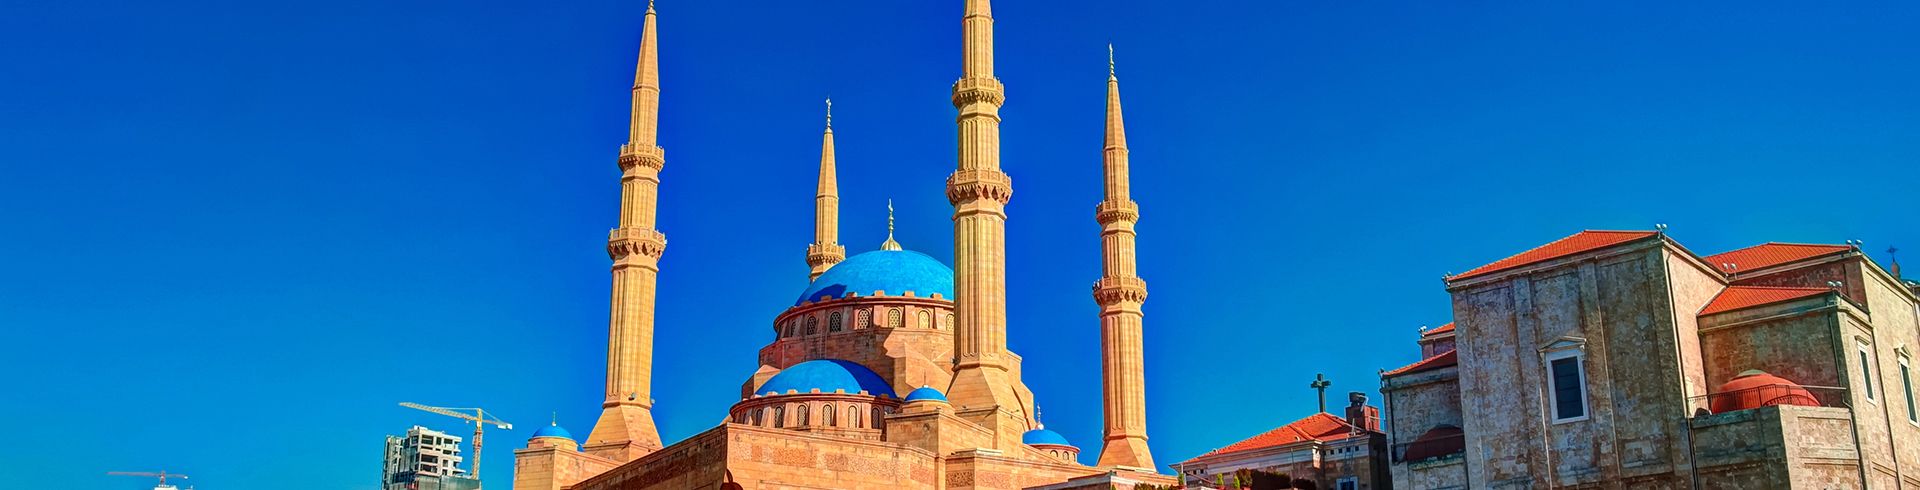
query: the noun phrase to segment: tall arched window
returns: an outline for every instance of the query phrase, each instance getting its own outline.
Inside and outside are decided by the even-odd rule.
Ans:
[[[835,407],[831,404],[823,405],[822,416],[826,426],[830,427],[834,427],[838,425],[835,415]]]
[[[805,335],[812,335],[817,334],[818,318],[810,315],[806,318]]]
[[[785,406],[775,406],[773,412],[773,428],[781,428],[785,427]]]
[[[878,429],[883,428],[884,424],[884,419],[882,409],[878,407],[874,407],[872,410],[872,427]]]
[[[954,318],[955,318],[953,313],[946,313],[944,316],[944,323],[941,328],[952,328],[954,325]]]
[[[858,407],[854,405],[850,405],[847,410],[849,417],[849,427],[858,428],[862,427],[861,422],[862,417],[861,412]]]
[[[871,310],[867,308],[863,308],[856,310],[855,319],[855,328],[860,329],[869,328],[872,326],[871,315]]]
[[[796,327],[796,321],[790,319],[785,328],[784,337],[791,337],[795,335]]]
[[[842,330],[842,313],[837,311],[831,313],[829,317],[829,332],[838,332]]]
[[[756,408],[751,413],[752,426],[764,426],[764,408]]]
[[[924,329],[932,329],[932,316],[928,311],[922,310],[917,313],[917,319],[918,327]]]
[[[903,314],[901,308],[889,308],[888,313],[887,326],[891,328],[899,328],[903,327]]]
[[[805,427],[810,425],[809,414],[809,406],[805,404],[797,405],[796,412],[796,427]]]

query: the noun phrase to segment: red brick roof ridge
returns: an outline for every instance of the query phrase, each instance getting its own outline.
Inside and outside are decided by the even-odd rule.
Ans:
[[[1659,235],[1660,231],[1608,230],[1584,230],[1504,258],[1494,261],[1460,274],[1448,277],[1448,281],[1458,280],[1485,275],[1514,268],[1543,262],[1574,254],[1581,253]],[[1598,235],[1601,234],[1613,235],[1618,234],[1633,235],[1619,240],[1585,248],[1547,253],[1539,257],[1522,259],[1522,257],[1559,245],[1584,235]]]
[[[1443,368],[1457,365],[1457,350],[1453,350],[1421,360],[1414,363],[1394,370],[1383,372],[1381,376],[1393,376]]]
[[[1352,430],[1352,426],[1344,419],[1328,413],[1320,412],[1206,453],[1201,456],[1231,453],[1275,447],[1301,442],[1312,441],[1326,442],[1346,439]],[[1311,431],[1307,429],[1322,429]]]
[[[1716,269],[1723,268],[1725,263],[1734,263],[1741,271],[1761,269],[1849,251],[1854,248],[1848,245],[1777,242],[1766,242],[1750,246],[1702,257],[1707,262]],[[1782,248],[1805,248],[1818,249],[1810,253],[1792,253],[1782,256]],[[1741,264],[1739,259],[1755,259],[1759,264]]]

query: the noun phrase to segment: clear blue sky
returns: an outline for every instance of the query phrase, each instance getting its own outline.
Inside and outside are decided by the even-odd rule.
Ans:
[[[7,481],[21,488],[137,489],[150,482],[101,476],[107,470],[187,471],[204,488],[375,488],[383,436],[417,423],[461,433],[454,421],[396,407],[398,401],[491,408],[521,427],[489,435],[484,477],[508,482],[512,450],[553,412],[578,435],[591,428],[601,395],[609,275],[603,240],[617,213],[616,148],[622,142],[643,1],[504,2],[0,1],[0,359]],[[1106,42],[1117,44],[1142,221],[1139,257],[1153,294],[1147,305],[1149,427],[1158,461],[1170,464],[1310,413],[1314,372],[1325,372],[1338,392],[1377,389],[1376,370],[1415,361],[1414,330],[1449,320],[1440,278],[1585,228],[1642,229],[1668,222],[1676,239],[1705,254],[1764,241],[1866,242],[1873,252],[1907,244],[1919,266],[1920,10],[1894,1],[1820,8],[1804,2],[1177,2],[999,1],[999,73],[1009,88],[1003,158],[1017,185],[1009,220],[1010,339],[1052,427],[1095,453],[1099,430],[1096,310],[1087,289],[1099,274],[1093,206],[1098,200]],[[897,201],[901,243],[940,258],[951,257],[950,209],[941,192],[956,144],[947,86],[959,75],[959,1],[728,2],[662,1],[665,172],[660,223],[671,240],[660,283],[655,392],[662,435],[674,441],[718,424],[771,334],[769,322],[804,286],[822,98],[835,97],[845,244],[858,252],[884,239],[884,200]]]

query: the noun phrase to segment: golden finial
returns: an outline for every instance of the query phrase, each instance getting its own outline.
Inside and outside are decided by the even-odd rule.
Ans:
[[[1114,48],[1112,42],[1107,45],[1109,53],[1109,71],[1110,79],[1116,78],[1116,66],[1114,56]]]
[[[647,13],[654,13],[654,0],[648,0]]]
[[[557,427],[557,410],[556,412],[552,412],[552,416],[551,420],[550,425]]]
[[[881,247],[881,250],[894,251],[900,251],[904,249],[894,240],[894,207],[891,199],[889,199],[887,207],[888,211],[888,237]]]
[[[829,131],[832,127],[832,102],[830,97],[826,99],[826,126]]]

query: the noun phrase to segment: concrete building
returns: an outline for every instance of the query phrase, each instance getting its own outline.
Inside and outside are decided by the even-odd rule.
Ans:
[[[1770,243],[1708,256],[1694,254],[1661,231],[1586,231],[1446,279],[1456,321],[1452,329],[1421,334],[1424,360],[1383,374],[1395,484],[1402,488],[1920,488],[1920,408],[1915,405],[1911,367],[1920,336],[1920,301],[1909,287],[1866,257],[1857,246]],[[1458,350],[1426,347],[1452,343]]]
[[[382,484],[382,490],[459,490],[479,488],[479,480],[469,477],[467,470],[458,466],[464,461],[460,447],[462,438],[415,425],[402,436],[387,436]]]
[[[1394,488],[1388,465],[1386,434],[1381,429],[1380,410],[1367,404],[1365,393],[1351,392],[1342,418],[1324,411],[1173,465],[1185,485],[1201,488],[1244,469],[1284,474],[1295,480],[1312,480],[1316,488],[1336,490],[1389,490]]]
[[[1105,198],[1093,211],[1102,241],[1103,274],[1092,288],[1104,357],[1105,430],[1096,466],[1079,462],[1081,448],[1040,424],[1034,394],[1022,381],[1022,357],[1007,349],[1005,207],[1012,195],[1011,178],[1000,168],[999,125],[1005,93],[994,71],[993,19],[989,0],[966,0],[962,12],[962,72],[949,97],[957,111],[958,159],[945,185],[945,195],[954,208],[954,267],[888,239],[876,249],[849,256],[838,240],[839,185],[830,111],[824,132],[815,200],[815,232],[804,254],[810,283],[769,325],[770,342],[759,351],[758,366],[742,366],[741,397],[718,427],[665,446],[652,422],[650,389],[656,280],[666,241],[655,220],[665,154],[657,144],[660,89],[656,9],[647,7],[632,98],[629,140],[620,149],[621,219],[608,238],[614,281],[603,413],[582,445],[557,426],[537,434],[516,455],[516,490],[872,488],[1010,489],[1129,488],[1139,484],[1173,484],[1174,478],[1154,472],[1145,423],[1142,355],[1145,282],[1136,275],[1134,244],[1138,208],[1130,199],[1129,164],[1117,79],[1110,63],[1101,165],[1088,152],[1087,174],[1104,176]]]

